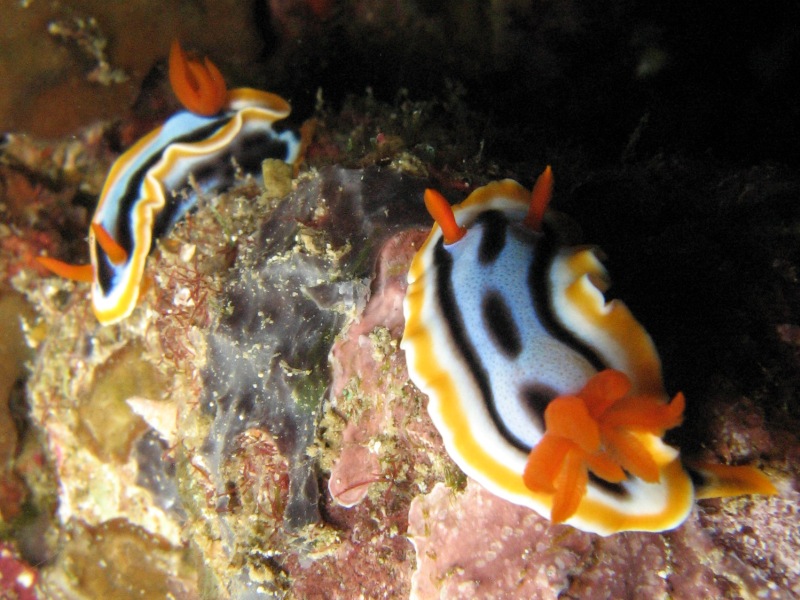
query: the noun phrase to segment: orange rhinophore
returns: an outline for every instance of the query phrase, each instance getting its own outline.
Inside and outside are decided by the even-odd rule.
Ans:
[[[535,183],[531,196],[531,200],[528,212],[525,218],[524,222],[527,226],[536,231],[541,231],[541,227],[544,215],[551,199],[554,182],[551,167],[548,165]]]
[[[435,190],[431,189],[425,189],[424,198],[425,205],[429,213],[440,227],[442,231],[445,244],[451,244],[462,238],[466,232],[466,229],[458,225],[455,219],[453,211],[446,199],[442,194]]]

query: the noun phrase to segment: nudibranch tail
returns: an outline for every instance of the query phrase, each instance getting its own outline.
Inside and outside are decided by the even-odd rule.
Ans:
[[[50,257],[40,256],[35,258],[39,264],[57,276],[77,282],[88,283],[92,282],[94,277],[94,270],[91,264],[81,265],[73,265]]]
[[[466,229],[457,224],[452,208],[444,196],[436,190],[430,189],[426,189],[424,195],[425,206],[432,217],[441,228],[445,244],[449,245],[461,239],[466,234]]]
[[[206,57],[202,63],[198,60],[188,58],[177,39],[172,42],[169,59],[169,79],[174,92],[180,101],[189,111],[202,116],[210,116],[218,114],[226,103],[227,97],[227,88],[223,77],[218,68]]]
[[[700,499],[756,494],[767,495],[774,495],[779,492],[775,486],[764,473],[754,467],[746,466],[735,466],[697,462],[688,464],[688,468],[694,473],[699,482],[696,487],[696,497]]]
[[[541,231],[544,215],[550,202],[554,185],[554,181],[550,165],[548,165],[535,183],[531,196],[531,200],[527,215],[524,220],[525,225],[536,231]]]

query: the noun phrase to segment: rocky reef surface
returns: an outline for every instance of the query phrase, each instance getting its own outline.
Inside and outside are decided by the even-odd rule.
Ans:
[[[22,269],[11,279],[37,310],[23,315],[24,333],[35,354],[26,387],[29,407],[28,451],[11,450],[13,474],[26,482],[30,515],[8,521],[31,554],[43,558],[36,582],[43,597],[262,597],[420,597],[686,597],[785,597],[797,594],[796,481],[791,459],[798,452],[797,436],[774,418],[780,410],[757,393],[742,394],[732,373],[709,376],[701,410],[712,416],[695,452],[730,462],[760,462],[781,489],[779,497],[702,501],[682,527],[662,534],[623,533],[605,539],[551,523],[528,510],[500,500],[465,478],[447,455],[425,411],[425,398],[410,384],[398,343],[403,327],[402,304],[408,263],[425,235],[421,190],[428,180],[406,172],[400,163],[363,169],[323,167],[301,175],[285,198],[273,198],[252,182],[208,202],[164,239],[150,260],[154,283],[133,315],[118,325],[104,328],[93,321],[85,288]],[[773,351],[795,347],[789,326],[776,327]],[[771,397],[789,383],[764,380]],[[694,424],[682,440],[691,449]]]

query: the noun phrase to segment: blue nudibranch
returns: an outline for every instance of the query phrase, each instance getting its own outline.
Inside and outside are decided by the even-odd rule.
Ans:
[[[451,456],[463,471],[496,495],[530,508],[550,519],[604,535],[627,530],[658,531],[674,528],[687,518],[695,498],[756,493],[776,493],[768,479],[755,468],[703,464],[691,466],[696,485],[681,461],[678,451],[661,441],[665,431],[681,424],[685,399],[679,393],[671,401],[664,388],[659,357],[650,336],[620,300],[605,301],[603,294],[610,282],[593,248],[568,246],[563,219],[547,209],[553,183],[549,166],[538,180],[532,194],[512,180],[499,181],[475,190],[464,202],[451,208],[441,194],[427,189],[425,202],[436,223],[411,264],[404,307],[406,322],[402,343],[412,381],[429,396],[428,410]]]
[[[100,323],[109,324],[125,318],[133,311],[138,299],[146,261],[154,240],[165,233],[182,217],[196,206],[198,193],[214,193],[232,186],[238,170],[260,178],[262,160],[275,157],[293,165],[301,154],[300,140],[292,130],[277,132],[273,127],[274,123],[288,116],[292,109],[285,100],[274,94],[247,88],[228,91],[221,75],[211,61],[188,60],[176,40],[170,52],[170,80],[177,96],[188,110],[177,113],[126,151],[112,166],[93,217],[89,234],[91,265],[76,267],[44,256],[40,260],[48,269],[68,278],[91,282],[93,309]]]

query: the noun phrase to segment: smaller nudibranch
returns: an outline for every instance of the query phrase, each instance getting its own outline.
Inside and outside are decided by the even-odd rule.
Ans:
[[[99,321],[104,324],[114,323],[130,315],[138,300],[146,261],[155,239],[164,234],[181,218],[195,207],[199,193],[213,194],[232,186],[240,174],[248,174],[260,180],[262,160],[273,158],[292,164],[300,160],[301,144],[298,134],[288,129],[277,131],[274,124],[290,115],[291,108],[283,98],[271,93],[248,88],[228,90],[218,68],[207,57],[204,62],[187,58],[176,40],[170,51],[170,80],[177,97],[188,110],[176,113],[162,125],[142,138],[114,162],[105,183],[89,230],[90,265],[74,266],[44,256],[39,261],[48,269],[67,278],[91,282],[92,306]]]
[[[603,535],[629,530],[658,531],[674,528],[686,519],[696,498],[753,493],[776,493],[770,481],[755,468],[700,464],[691,468],[695,482],[684,467],[677,450],[662,441],[665,432],[681,423],[685,401],[681,393],[670,399],[663,386],[660,359],[649,335],[620,300],[605,301],[603,294],[610,282],[594,248],[572,245],[565,218],[547,209],[554,181],[549,166],[530,193],[515,181],[503,180],[477,189],[461,204],[451,207],[437,191],[426,190],[425,203],[437,223],[411,263],[404,309],[406,323],[402,343],[412,381],[429,396],[428,411],[450,455],[464,472],[496,495],[530,508],[550,519]]]

